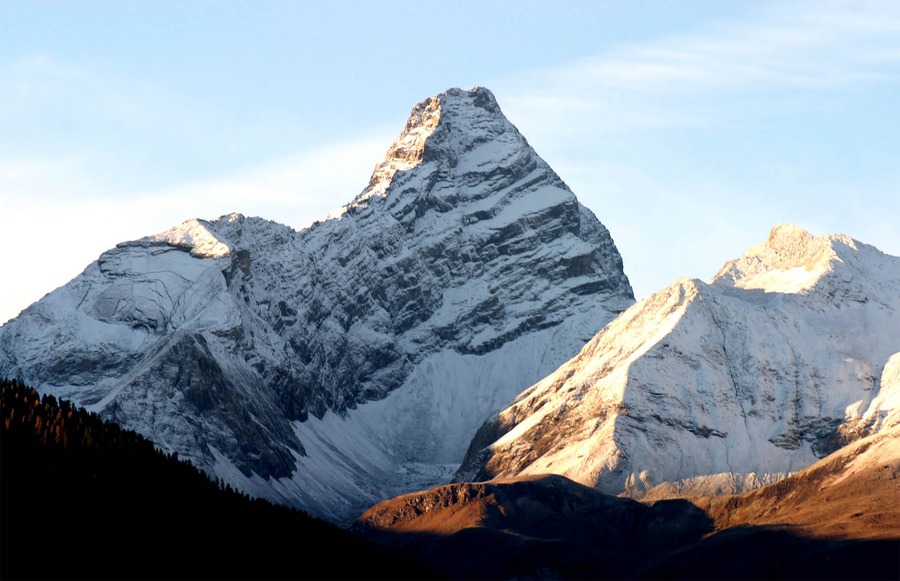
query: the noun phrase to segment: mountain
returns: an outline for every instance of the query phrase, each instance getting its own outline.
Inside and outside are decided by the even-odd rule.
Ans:
[[[574,358],[521,394],[515,402],[489,420],[480,429],[455,480],[466,481],[555,473],[607,493],[645,499],[738,492],[782,479],[860,437],[878,433],[900,423],[897,404],[900,399],[900,259],[844,235],[814,237],[799,227],[783,224],[773,228],[767,241],[750,249],[742,258],[727,263],[710,282],[683,279],[635,304],[599,332]]]
[[[394,498],[369,508],[351,528],[362,537],[390,548],[410,550],[445,576],[456,579],[512,579],[517,578],[600,579],[896,579],[900,573],[900,507],[897,502],[900,473],[900,425],[861,439],[779,482],[736,495],[641,501],[608,495],[558,475],[527,476],[515,479],[451,484]]]
[[[373,502],[450,479],[478,426],[523,390],[564,363],[599,329],[635,301],[611,235],[503,115],[493,95],[484,87],[467,91],[452,89],[414,106],[407,123],[361,194],[337,213],[302,230],[234,213],[214,220],[190,220],[159,234],[124,243],[106,252],[69,283],[52,292],[0,328],[0,377],[16,378],[132,429],[236,488],[338,522],[348,522]]]

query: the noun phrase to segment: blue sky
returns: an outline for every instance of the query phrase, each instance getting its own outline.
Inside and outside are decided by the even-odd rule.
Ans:
[[[613,234],[638,299],[683,276],[708,280],[724,262],[765,240],[772,225],[792,221],[816,234],[843,233],[900,256],[900,1],[660,1],[472,2],[316,1],[190,2],[0,0],[0,239],[9,283],[0,287],[0,322],[69,280],[114,244],[154,233],[194,217],[213,218],[232,211],[259,216],[300,228],[350,201],[366,184],[371,172],[417,102],[451,87],[487,86],[507,116]]]

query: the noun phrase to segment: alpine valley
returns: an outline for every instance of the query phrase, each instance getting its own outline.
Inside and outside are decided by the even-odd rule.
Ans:
[[[18,380],[137,432],[237,490],[319,516],[373,541],[412,551],[450,578],[687,578],[834,577],[899,578],[900,560],[900,259],[841,233],[816,237],[795,225],[777,224],[766,239],[706,281],[682,279],[636,303],[610,232],[527,143],[486,88],[448,90],[417,105],[363,192],[340,210],[302,230],[240,214],[189,220],[164,232],[121,244],[0,328],[0,377]]]

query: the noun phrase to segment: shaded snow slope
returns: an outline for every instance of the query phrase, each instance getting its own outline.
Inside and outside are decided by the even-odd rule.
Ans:
[[[595,332],[634,301],[611,235],[507,120],[488,89],[468,90],[451,89],[414,107],[406,127],[376,167],[368,187],[338,213],[299,232],[271,221],[234,214],[214,220],[191,220],[162,233],[112,248],[71,282],[42,299],[0,329],[0,375],[14,377],[92,409],[148,437],[243,490],[293,505],[337,521],[351,519],[374,501],[447,478],[461,460],[475,428],[524,389],[572,357]]]
[[[683,278],[631,307],[597,334],[576,357],[523,393],[515,402],[480,428],[456,480],[474,480],[546,473],[561,474],[605,492],[643,497],[735,492],[780,479],[811,464],[854,439],[900,424],[897,411],[900,338],[900,260],[843,235],[815,237],[792,225],[774,227],[768,241],[728,264],[708,283]]]

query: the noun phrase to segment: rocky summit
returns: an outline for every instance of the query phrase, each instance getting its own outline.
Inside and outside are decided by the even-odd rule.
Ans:
[[[611,235],[505,117],[488,89],[467,90],[452,89],[414,106],[405,128],[376,167],[368,186],[342,210],[302,230],[236,213],[213,220],[192,219],[157,235],[123,243],[106,252],[69,283],[51,293],[0,328],[0,376],[15,378],[81,405],[138,432],[242,491],[303,509],[336,522],[348,522],[373,502],[447,480],[462,459],[473,434],[486,418],[577,353],[592,335],[635,301]]]

